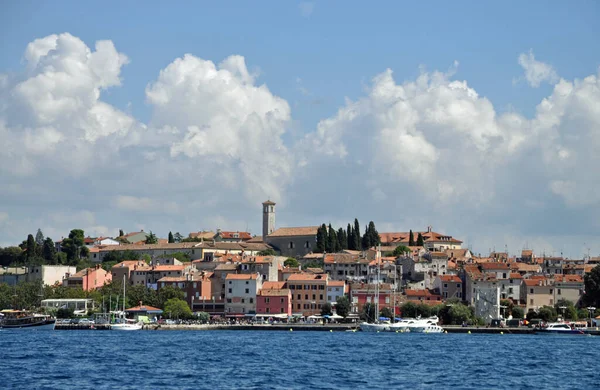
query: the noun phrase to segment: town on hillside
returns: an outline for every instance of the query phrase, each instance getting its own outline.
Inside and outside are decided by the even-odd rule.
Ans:
[[[435,232],[432,227],[404,232],[378,232],[372,221],[362,229],[357,219],[338,229],[326,224],[300,227],[275,227],[275,202],[268,200],[262,204],[262,236],[254,236],[247,232],[221,230],[192,232],[184,236],[177,232],[163,239],[150,232],[121,232],[115,237],[86,237],[82,230],[75,229],[65,238],[54,241],[39,230],[35,237],[32,233],[19,246],[0,248],[0,309],[32,309],[42,307],[48,310],[66,309],[71,315],[110,311],[123,305],[128,312],[147,316],[155,312],[171,318],[191,318],[197,313],[231,321],[267,320],[284,322],[302,320],[353,321],[438,315],[443,323],[458,325],[504,325],[510,321],[517,326],[532,320],[600,322],[600,257],[587,256],[577,259],[548,256],[527,248],[515,255],[504,252],[493,252],[483,256],[462,247],[462,241],[447,233]],[[125,299],[121,291],[124,285],[128,288]]]

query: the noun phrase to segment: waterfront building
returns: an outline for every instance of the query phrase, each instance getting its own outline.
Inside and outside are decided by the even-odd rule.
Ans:
[[[529,279],[524,279],[521,285],[521,297],[525,302],[526,308],[526,312],[531,310],[535,311],[544,306],[554,306],[555,302],[555,288],[552,283],[546,277],[536,277]]]
[[[81,270],[71,275],[67,273],[63,278],[62,283],[64,287],[73,288],[80,288],[86,291],[91,291],[102,287],[107,284],[110,284],[112,280],[112,274],[106,271],[98,265]]]
[[[296,273],[289,276],[287,280],[287,287],[291,290],[292,296],[293,312],[298,313],[304,316],[309,316],[319,314],[323,304],[327,302],[326,291],[328,280],[328,274]]]
[[[329,275],[332,280],[343,281],[366,282],[368,276],[370,260],[365,257],[358,255],[342,253],[333,253],[323,255],[324,266],[323,267],[325,272]]]
[[[384,307],[392,307],[393,303],[394,295],[398,296],[400,295],[391,284],[383,283],[377,287],[375,284],[359,283],[352,283],[349,287],[349,292],[352,309],[352,313],[359,314],[363,309],[365,304],[376,304],[376,295],[377,289],[379,296],[379,306],[381,310]]]
[[[96,303],[91,299],[45,299],[41,301],[41,307],[47,311],[52,310],[65,309],[69,309],[73,310],[76,315],[86,315],[90,310],[94,310],[96,307]]]
[[[338,298],[343,296],[347,294],[348,290],[348,286],[345,281],[337,280],[329,280],[327,284],[327,302],[332,305],[336,304]]]
[[[438,275],[434,282],[434,289],[441,295],[444,300],[449,299],[456,298],[462,300],[463,298],[463,283],[461,279],[456,275]]]
[[[428,289],[420,289],[416,290],[406,289],[403,294],[406,301],[417,303],[422,303],[430,305],[436,305],[442,303],[442,296]]]
[[[226,288],[225,293],[225,311],[227,317],[243,317],[248,314],[256,314],[256,297],[258,292],[262,286],[262,277],[258,274],[227,274],[225,281]]]
[[[286,282],[265,282],[262,287],[257,296],[256,312],[256,316],[263,317],[288,318],[292,316],[292,294],[290,288],[285,288]]]
[[[178,276],[164,276],[157,281],[158,290],[169,286],[178,289],[182,290],[184,294],[184,298],[190,307],[194,309],[194,302],[211,300],[213,296],[211,279],[213,272],[199,271],[194,272],[189,272],[184,275]]]

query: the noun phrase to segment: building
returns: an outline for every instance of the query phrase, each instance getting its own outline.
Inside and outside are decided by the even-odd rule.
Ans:
[[[585,287],[584,280],[581,275],[575,275],[567,274],[565,275],[555,275],[553,279],[554,285],[554,302],[558,302],[562,299],[566,300],[572,303],[578,308],[581,304],[581,299],[583,295]]]
[[[345,296],[347,292],[347,286],[345,281],[333,280],[329,280],[327,284],[327,302],[334,306],[336,303],[338,298]]]
[[[442,303],[442,296],[433,292],[428,289],[421,289],[417,290],[405,289],[404,294],[406,301],[422,303],[431,305],[440,304]]]
[[[211,278],[213,274],[212,272],[199,271],[196,272],[189,272],[181,276],[167,276],[160,278],[157,282],[158,290],[166,287],[170,287],[182,290],[184,294],[184,299],[193,310],[195,301],[212,301],[212,287]]]
[[[139,305],[125,310],[127,317],[146,323],[150,321],[158,320],[159,316],[163,315],[163,310],[151,306],[143,305],[141,301]]]
[[[262,234],[263,240],[275,231],[275,207],[276,203],[269,200],[262,203],[263,207],[263,223]]]
[[[217,232],[213,239],[217,242],[245,242],[251,239],[252,235],[248,232],[230,231],[222,231],[221,229],[217,229]]]
[[[256,312],[257,316],[271,317],[288,318],[292,316],[292,296],[290,288],[285,288],[285,282],[266,282],[258,293],[257,298]]]
[[[145,242],[149,234],[142,230],[139,232],[132,232],[119,237],[122,240],[127,243],[132,244],[143,242]]]
[[[344,281],[367,282],[370,260],[361,256],[357,255],[342,253],[324,254],[324,263],[323,268],[326,273],[328,273],[332,280]]]
[[[211,231],[207,231],[203,230],[203,231],[189,233],[188,237],[192,239],[196,239],[200,241],[209,241],[213,239],[215,235],[215,233]]]
[[[383,283],[378,286],[373,284],[359,283],[352,283],[350,286],[350,299],[352,307],[352,313],[358,314],[358,313],[362,312],[365,304],[374,304],[377,302],[376,297],[378,289],[379,301],[378,299],[380,311],[384,307],[392,308],[394,305],[394,300],[398,301],[398,295],[392,285]]]
[[[75,315],[87,315],[88,311],[93,310],[96,308],[95,302],[91,299],[87,299],[45,299],[41,301],[41,307],[48,311],[52,311],[60,309],[69,309],[73,310]]]
[[[41,280],[44,285],[51,285],[62,284],[64,276],[67,274],[76,274],[76,267],[72,266],[54,265],[41,265],[29,267],[26,276],[25,281],[30,282],[34,281]]]
[[[107,284],[110,284],[112,280],[112,274],[106,271],[97,264],[95,267],[87,268],[80,271],[72,275],[66,274],[63,278],[63,286],[71,288],[80,288],[86,291],[91,291],[102,287]]]
[[[463,293],[463,283],[461,279],[456,275],[438,275],[434,282],[434,288],[438,293],[444,300],[449,299],[456,298],[462,300],[463,298],[462,291]]]
[[[258,291],[262,288],[262,277],[258,274],[228,274],[225,279],[226,284],[225,297],[225,309],[227,317],[243,317],[247,314],[256,314],[256,299]]]
[[[544,306],[552,306],[556,303],[555,296],[555,288],[550,280],[544,277],[536,277],[538,278],[524,279],[521,285],[521,297],[526,306],[526,311],[535,311]]]
[[[419,233],[423,237],[424,245],[423,245],[427,250],[443,252],[448,249],[460,249],[463,242],[450,236],[432,231],[431,225],[429,226],[425,232],[413,232],[413,237],[416,244]],[[409,246],[410,238],[410,232],[399,232],[397,233],[380,233],[381,243],[382,246],[398,246],[400,245]]]
[[[500,315],[500,288],[496,285],[476,284],[474,287],[474,301],[475,315],[483,319],[488,325],[492,320],[501,318]]]
[[[287,285],[292,294],[293,313],[299,313],[303,316],[309,316],[319,314],[323,304],[327,302],[326,297],[326,290],[328,282],[328,274],[295,273],[289,276],[287,280]]]
[[[263,239],[266,243],[278,251],[279,251],[282,256],[291,257],[300,257],[312,252],[316,244],[316,236],[318,228],[317,226],[312,226],[310,227],[301,227],[279,228]]]

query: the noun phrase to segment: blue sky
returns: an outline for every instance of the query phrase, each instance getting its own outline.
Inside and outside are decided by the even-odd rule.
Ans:
[[[330,155],[332,150],[306,152],[307,144],[326,142],[315,133],[318,123],[328,118],[336,121],[337,111],[349,107],[346,98],[355,103],[366,98],[362,110],[373,109],[373,79],[391,68],[396,85],[414,82],[422,73],[448,72],[447,81],[463,81],[492,105],[496,117],[513,112],[532,122],[520,129],[525,136],[535,125],[536,108],[544,98],[552,96],[560,78],[569,82],[598,74],[600,59],[598,47],[600,5],[595,1],[565,2],[423,2],[419,3],[331,1],[325,2],[179,2],[174,5],[161,2],[22,2],[2,3],[0,13],[0,72],[11,76],[11,88],[26,79],[24,52],[30,42],[55,34],[68,33],[85,43],[93,52],[96,40],[110,40],[130,61],[119,68],[120,84],[101,89],[101,99],[143,127],[173,126],[183,134],[190,125],[203,127],[212,119],[203,117],[179,124],[166,111],[175,107],[149,103],[146,88],[159,80],[159,73],[185,54],[218,64],[233,54],[243,56],[249,72],[257,75],[252,85],[266,84],[271,94],[287,102],[291,113],[282,116],[281,145],[293,159],[274,163],[291,169],[272,173],[272,185],[280,188],[282,224],[316,224],[323,218],[342,224],[359,213],[365,219],[374,219],[390,229],[406,230],[416,225],[431,224],[481,244],[481,251],[493,245],[502,246],[508,241],[515,249],[531,241],[554,247],[553,237],[562,235],[561,229],[534,228],[549,225],[541,220],[528,221],[528,231],[515,231],[515,222],[525,214],[547,219],[546,210],[561,218],[549,221],[552,226],[572,216],[574,225],[582,225],[593,236],[600,232],[600,226],[589,221],[582,208],[598,205],[598,200],[590,195],[583,199],[566,196],[565,188],[570,186],[568,169],[596,162],[579,160],[551,170],[564,174],[561,178],[551,177],[551,172],[540,173],[546,163],[531,169],[521,159],[539,155],[538,162],[554,160],[542,150],[523,151],[482,173],[473,173],[473,177],[499,177],[491,181],[497,195],[509,187],[529,183],[542,193],[514,211],[514,204],[492,204],[474,214],[471,227],[457,225],[469,204],[452,188],[448,208],[435,210],[425,207],[394,221],[385,209],[369,211],[369,198],[349,194],[357,188],[346,188],[347,207],[363,211],[326,214],[306,212],[304,208],[314,203],[314,194],[303,192],[305,188],[328,188],[319,172],[305,167],[318,166],[341,170],[332,176],[342,178],[348,169],[360,169],[373,162],[364,174],[380,171],[378,145],[364,158],[350,159],[363,153],[348,142],[336,161],[311,160],[311,154]],[[246,211],[262,196],[276,192],[267,186],[259,191],[242,184],[234,189],[243,196],[214,206],[235,211],[209,214],[198,212],[198,219],[207,218],[206,227],[242,228],[248,225],[259,232],[259,219],[251,217],[256,210]],[[160,216],[148,217],[142,212],[106,211],[106,206],[85,208],[94,226],[115,228],[127,225],[126,230],[158,223]],[[165,139],[163,145],[116,151],[112,161],[126,167],[134,158],[161,150],[172,157],[161,164],[206,163],[194,148],[175,156],[174,141]],[[368,183],[377,193],[376,199],[390,199],[391,194],[410,187],[410,197],[425,196],[421,187],[405,177],[386,182],[388,175]],[[531,51],[537,62],[549,65],[556,76],[533,87],[517,58]],[[19,214],[29,206],[14,195],[3,195],[9,220],[23,219],[55,229],[52,220]],[[356,147],[371,143],[371,138],[358,141],[361,126],[378,126],[378,113],[372,112],[356,123],[344,123],[343,137],[356,139]],[[165,203],[139,189],[111,193],[103,188],[106,193],[99,203],[122,196]],[[208,182],[214,189],[224,185],[219,179],[201,177],[202,183],[173,195],[174,200],[192,193],[203,195]],[[65,177],[66,184],[85,194],[98,190],[79,172],[72,180]],[[0,242],[8,243],[39,226],[21,226],[15,230],[15,224]],[[251,165],[256,159],[247,160],[243,153],[218,166]],[[558,132],[567,143],[569,127],[581,122],[562,123]],[[460,182],[472,192],[481,181],[467,184],[463,175],[447,181]],[[522,180],[510,179],[515,165],[528,173]],[[25,179],[2,173],[5,182],[22,185]],[[564,143],[543,150],[563,150],[565,156],[575,152]],[[196,222],[186,221],[171,230],[192,230]],[[93,166],[87,175],[105,172],[109,166]],[[65,215],[76,215],[82,211],[77,207],[59,211]],[[493,137],[509,138],[506,132],[493,130]],[[54,124],[62,135],[74,130]],[[448,176],[437,169],[433,181]],[[272,149],[257,150],[257,156],[273,153]],[[20,122],[14,115],[5,115],[10,123]],[[442,156],[440,144],[430,156]],[[577,243],[569,251],[577,253],[583,244]],[[120,188],[125,185],[116,179],[110,186]],[[597,122],[587,117],[582,122],[586,126]],[[402,214],[401,201],[392,212]],[[154,227],[164,236],[169,229]],[[429,112],[418,103],[418,112]],[[468,145],[463,153],[481,144]],[[423,132],[441,130],[436,126]],[[531,146],[542,141],[528,140]],[[76,216],[65,219],[77,223]]]

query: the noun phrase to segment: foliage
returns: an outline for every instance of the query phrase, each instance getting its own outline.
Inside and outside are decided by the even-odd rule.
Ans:
[[[119,229],[119,237],[123,237],[124,235],[124,231],[121,229]]]
[[[424,246],[424,241],[423,237],[421,233],[419,233],[417,238],[416,245],[417,246],[422,246],[420,247]]]
[[[175,298],[171,298],[165,302],[164,307],[164,313],[170,318],[182,319],[186,319],[192,317],[192,313],[190,308],[185,300]]]
[[[145,243],[148,244],[156,244],[158,243],[158,239],[156,235],[151,231],[150,231],[146,238]]]
[[[337,232],[338,246],[338,251],[342,250],[347,249],[347,238],[345,230],[343,228],[339,228]]]
[[[375,314],[376,309],[375,304],[370,303],[366,303],[363,307],[360,316],[361,319],[368,322],[374,322],[375,320],[376,312]]]
[[[85,258],[82,258],[76,265],[76,270],[79,271],[84,269],[93,267],[94,265],[89,259]]]
[[[41,229],[38,228],[35,238],[36,245],[41,247],[43,245],[45,238],[41,230]]]
[[[354,223],[354,229],[353,234],[354,242],[353,249],[356,250],[361,250],[361,243],[360,230],[360,226],[359,222],[357,218],[355,218]]]
[[[464,323],[472,323],[474,318],[471,311],[469,307],[461,303],[457,303],[455,304],[447,305],[443,308],[439,310],[438,314],[443,324],[450,325],[460,325]]]
[[[321,270],[324,266],[324,261],[322,260],[312,260],[305,263],[304,264],[304,269],[313,268],[321,268]]]
[[[577,310],[572,302],[565,299],[560,299],[555,305],[554,307],[556,311],[563,319],[570,320],[578,320],[578,315]]]
[[[0,266],[5,266],[14,265],[18,263],[22,259],[23,255],[23,249],[17,246],[10,247],[0,248]]]
[[[287,267],[298,267],[299,265],[299,263],[297,259],[290,257],[284,261],[284,266]]]
[[[431,307],[423,303],[416,304],[413,302],[407,302],[401,306],[401,313],[403,317],[427,317],[431,315],[432,309]]]
[[[178,232],[177,231],[174,235],[174,242],[178,243],[183,241],[183,236]]]
[[[260,251],[258,252],[258,256],[276,256],[276,253],[274,249],[270,248],[262,251]]]
[[[335,253],[339,251],[340,250],[339,246],[339,242],[337,238],[337,234],[335,230],[335,229],[332,228],[331,224],[329,224],[328,229],[328,236],[326,248],[326,252],[331,253]]]
[[[175,299],[184,300],[184,295],[183,291],[174,287],[170,286],[159,288],[158,293],[158,307],[163,308],[166,302],[171,299]]]
[[[55,245],[53,241],[50,237],[47,237],[44,241],[42,247],[42,255],[48,264],[56,264],[58,259]]]
[[[63,319],[73,318],[74,316],[74,309],[64,308],[59,308],[56,313],[56,318]]]
[[[511,316],[512,314],[513,319],[523,319],[524,317],[524,309],[518,306],[514,306],[511,311]]]
[[[363,235],[362,242],[362,248],[365,250],[375,246],[379,245],[381,241],[378,233],[376,229],[373,221],[370,221],[368,225],[365,230],[365,234]]]
[[[399,245],[399,246],[395,248],[392,254],[395,257],[399,257],[411,252],[411,251],[408,247],[403,245]]]
[[[556,321],[557,317],[557,313],[555,308],[550,306],[544,306],[539,308],[537,312],[533,311],[529,311],[527,314],[527,320],[536,319],[540,319],[547,322]]]
[[[394,318],[394,315],[392,311],[389,307],[383,307],[380,311],[379,316],[381,317]]]
[[[325,224],[323,224],[317,229],[316,246],[315,252],[318,253],[323,253],[325,252],[327,247],[328,237],[327,229]]]
[[[119,251],[112,251],[105,255],[103,259],[103,263],[113,263],[115,264],[123,261],[130,260],[139,260],[139,256],[134,251],[128,250],[123,252]]]
[[[27,238],[26,249],[26,253],[27,261],[35,256],[35,252],[36,244],[35,240],[32,234],[29,234]]]
[[[128,287],[126,291],[127,301],[127,307],[133,307],[140,305],[140,301],[143,304],[156,307],[160,305],[158,293],[153,289],[149,288],[142,284],[141,284]]]
[[[351,306],[350,299],[346,296],[341,296],[336,299],[336,306],[335,304],[336,312],[337,314],[345,318],[347,317],[351,310]]]
[[[115,266],[117,263],[117,261],[105,261],[102,263],[102,267],[105,271],[110,272],[113,266]]]
[[[63,239],[61,245],[63,253],[66,253],[68,265],[76,265],[80,254],[80,249],[84,244],[84,231],[80,229],[74,229],[70,231],[68,238]]]
[[[171,231],[169,231],[168,238],[168,243],[173,243],[175,242],[174,237]]]
[[[600,307],[600,264],[592,269],[592,271],[584,276],[585,292],[583,296],[583,303],[588,306]]]
[[[328,301],[321,306],[321,315],[323,316],[328,315],[332,315],[332,307],[330,303]]]
[[[198,312],[200,313],[196,313],[196,316],[197,320],[204,324],[208,323],[210,320],[210,314],[206,312]]]
[[[141,257],[141,259],[145,261],[149,265],[152,260],[151,256],[148,254],[143,254]]]
[[[409,233],[409,241],[408,246],[415,246],[415,242],[414,237],[412,230],[410,230]]]

